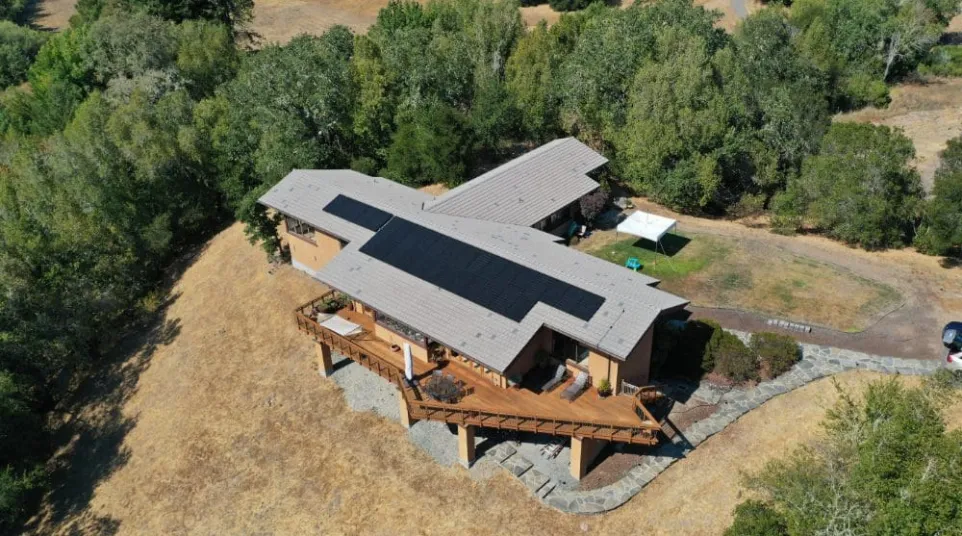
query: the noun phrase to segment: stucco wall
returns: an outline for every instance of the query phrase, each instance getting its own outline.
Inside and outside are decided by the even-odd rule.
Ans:
[[[412,341],[380,325],[375,323],[374,328],[374,333],[376,337],[390,344],[395,344],[403,348],[404,343],[409,343],[411,347],[412,356],[424,362],[428,362],[428,356],[427,349],[421,346],[422,342],[416,341]]]
[[[651,354],[653,338],[653,327],[649,329],[628,356],[624,362],[610,357],[594,350],[590,350],[588,361],[589,373],[596,388],[602,379],[607,378],[613,390],[617,392],[620,387],[620,382],[624,380],[639,386],[647,384],[650,367]]]
[[[617,390],[620,386],[620,381],[624,380],[632,384],[639,386],[643,386],[647,384],[649,379],[653,339],[654,327],[652,325],[629,355],[625,362],[620,365],[620,377],[618,386],[614,385],[611,386]]]
[[[522,376],[534,367],[537,355],[540,350],[551,351],[551,345],[552,339],[551,330],[545,327],[541,327],[535,334],[518,355],[516,359],[505,372],[505,376],[509,378],[516,376]]]
[[[340,241],[320,231],[315,231],[313,241],[287,232],[285,222],[284,233],[290,246],[291,258],[295,263],[312,271],[317,271],[324,267],[341,249]]]

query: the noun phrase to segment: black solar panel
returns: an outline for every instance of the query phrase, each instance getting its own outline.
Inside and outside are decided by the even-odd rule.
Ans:
[[[343,195],[338,195],[323,208],[324,211],[355,224],[359,225],[372,231],[377,231],[392,218],[392,214]]]
[[[365,244],[360,248],[361,252],[464,298],[519,323],[539,301],[586,321],[590,319],[604,302],[604,298],[521,265],[403,219],[396,217],[388,222]]]

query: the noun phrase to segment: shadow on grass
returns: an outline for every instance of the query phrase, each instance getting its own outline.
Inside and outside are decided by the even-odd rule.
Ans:
[[[643,238],[632,244],[636,247],[650,251],[654,253],[664,255],[670,257],[674,257],[686,247],[692,241],[689,238],[679,235],[668,233],[657,243]]]
[[[958,268],[962,267],[962,257],[954,256],[949,257],[943,257],[939,262],[940,266],[947,269]]]
[[[170,266],[161,288],[166,290],[166,298],[149,318],[133,321],[126,328],[130,333],[96,364],[94,371],[83,377],[53,414],[51,421],[53,455],[47,465],[50,483],[39,514],[25,524],[24,529],[36,533],[58,528],[69,534],[115,535],[120,529],[120,522],[108,516],[99,516],[88,509],[97,486],[130,460],[130,451],[124,445],[125,437],[136,426],[136,418],[124,414],[123,407],[138,391],[140,377],[145,372],[158,348],[172,343],[181,332],[180,319],[167,317],[169,308],[181,295],[172,291],[173,285],[206,249],[203,243],[189,249]]]
[[[40,0],[30,0],[25,6],[23,10],[15,22],[29,27],[37,31],[54,32],[59,29],[40,25],[36,22],[41,18],[49,14],[49,13],[42,9]]]

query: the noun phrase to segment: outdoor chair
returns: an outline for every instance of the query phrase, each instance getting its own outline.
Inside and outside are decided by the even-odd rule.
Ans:
[[[570,402],[574,401],[582,392],[586,387],[588,376],[585,372],[580,372],[572,384],[561,393],[561,398]]]
[[[544,392],[549,392],[563,381],[567,370],[564,364],[558,365],[552,378],[549,379],[546,383],[542,385],[541,390]]]

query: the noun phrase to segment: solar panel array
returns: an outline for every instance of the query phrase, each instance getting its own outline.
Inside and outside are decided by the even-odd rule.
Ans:
[[[323,208],[324,211],[338,217],[355,224],[359,225],[372,231],[377,231],[392,218],[392,214],[346,196],[339,194]]]
[[[507,318],[520,322],[539,301],[586,321],[594,315],[604,302],[604,298],[501,257],[398,217],[394,217],[360,248],[361,252],[470,301]]]

